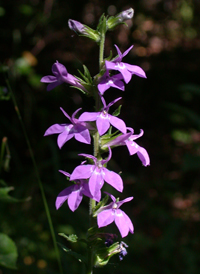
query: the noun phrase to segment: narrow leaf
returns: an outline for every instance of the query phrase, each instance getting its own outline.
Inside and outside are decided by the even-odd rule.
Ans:
[[[0,202],[3,201],[1,202],[6,202],[10,203],[11,201],[11,203],[16,202],[23,202],[28,201],[32,198],[29,197],[24,199],[17,199],[13,197],[11,197],[8,193],[15,188],[11,187],[3,187],[1,188],[0,189]]]
[[[80,262],[85,264],[86,266],[86,258],[80,254],[77,253],[72,251],[72,250],[63,245],[64,244],[58,243],[63,250],[74,257],[75,258]]]

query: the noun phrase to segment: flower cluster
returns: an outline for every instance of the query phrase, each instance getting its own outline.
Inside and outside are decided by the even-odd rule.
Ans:
[[[120,111],[110,114],[108,109],[122,98],[117,98],[107,104],[104,97],[105,91],[111,88],[116,88],[123,91],[125,90],[125,84],[129,83],[133,75],[146,78],[146,74],[141,67],[123,62],[123,58],[132,50],[133,46],[129,47],[123,54],[115,44],[118,55],[113,58],[102,60],[100,72],[92,79],[86,67],[84,67],[84,75],[81,73],[82,78],[76,77],[68,73],[66,68],[57,61],[53,64],[52,69],[53,75],[44,76],[40,81],[44,83],[48,83],[47,90],[49,91],[61,84],[67,83],[80,90],[87,95],[93,96],[101,107],[94,112],[84,112],[78,116],[81,108],[76,110],[71,117],[61,108],[60,109],[70,122],[65,124],[54,124],[47,129],[44,135],[58,134],[57,143],[60,149],[73,137],[79,142],[87,144],[91,144],[91,137],[93,137],[95,151],[94,155],[82,153],[78,155],[87,158],[81,164],[74,168],[71,174],[65,171],[60,170],[68,179],[73,184],[60,192],[56,200],[56,209],[59,209],[66,200],[71,211],[75,211],[79,206],[84,196],[88,197],[99,203],[96,210],[93,208],[93,216],[96,220],[98,228],[106,227],[114,221],[122,237],[127,236],[129,232],[134,233],[133,225],[129,217],[120,208],[122,204],[130,201],[134,198],[132,196],[120,201],[111,194],[105,193],[113,200],[109,205],[101,204],[101,194],[103,186],[105,182],[119,192],[123,192],[123,181],[120,175],[113,171],[108,169],[107,166],[112,156],[112,149],[118,146],[127,146],[130,155],[136,154],[144,166],[148,166],[150,162],[149,156],[146,150],[134,141],[143,135],[143,130],[138,134],[134,134],[134,130],[126,125],[124,121],[117,117]],[[102,21],[96,31],[74,20],[69,20],[69,25],[70,29],[97,42],[102,33],[110,29],[133,16],[133,10],[129,9],[110,19]],[[126,249],[123,244],[120,248],[121,256],[126,255]],[[102,158],[102,154],[107,151],[108,153],[108,158]],[[114,128],[116,130],[113,134]]]
[[[122,62],[122,58],[132,49],[132,46],[122,54],[116,45],[118,56],[111,61],[105,61],[105,73],[99,80],[98,86],[99,96],[103,105],[100,111],[94,112],[85,112],[80,115],[78,119],[74,118],[81,109],[76,110],[71,117],[61,108],[62,113],[70,120],[71,124],[54,124],[47,129],[44,135],[59,134],[57,141],[59,148],[60,148],[73,137],[78,141],[87,144],[91,144],[90,132],[95,130],[90,122],[96,121],[96,131],[102,136],[107,133],[111,125],[118,129],[122,134],[101,146],[103,150],[106,146],[109,150],[109,155],[107,159],[97,159],[94,155],[82,154],[79,155],[93,160],[94,164],[81,164],[75,168],[71,175],[68,172],[60,171],[66,176],[70,178],[75,184],[63,190],[57,197],[56,204],[57,209],[67,200],[70,209],[73,211],[77,209],[84,195],[97,201],[101,200],[101,190],[105,182],[109,184],[119,192],[123,192],[123,182],[120,176],[116,173],[109,170],[105,167],[111,158],[112,153],[111,149],[117,146],[121,146],[126,145],[131,156],[136,153],[144,166],[148,166],[150,162],[147,151],[142,147],[133,141],[143,135],[143,129],[139,135],[133,135],[133,129],[126,126],[123,120],[113,115],[109,114],[109,108],[121,98],[118,98],[106,105],[103,95],[105,91],[111,87],[119,88],[124,91],[124,84],[122,80],[127,84],[131,79],[132,75],[136,75],[141,77],[146,78],[146,74],[140,67]],[[130,201],[133,197],[128,198],[120,202],[116,203],[116,199],[110,194],[113,203],[104,208],[97,216],[97,222],[99,227],[106,226],[114,220],[123,238],[130,232],[133,233],[133,226],[128,216],[118,208],[125,202]],[[52,71],[55,76],[46,76],[41,79],[41,82],[49,83],[47,91],[65,82],[77,87],[84,89],[79,80],[75,77],[68,73],[66,68],[57,61],[52,67]],[[111,76],[112,70],[116,70],[120,73]]]

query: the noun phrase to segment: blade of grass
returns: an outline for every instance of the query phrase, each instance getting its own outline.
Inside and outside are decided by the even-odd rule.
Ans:
[[[62,268],[60,256],[56,240],[55,233],[49,209],[44,191],[43,185],[42,184],[37,166],[33,152],[28,136],[28,135],[23,122],[18,106],[13,92],[9,82],[7,78],[6,80],[6,82],[9,92],[10,92],[12,101],[13,101],[14,107],[21,125],[27,144],[30,154],[33,164],[35,170],[36,176],[38,182],[42,197],[46,214],[47,216],[48,221],[53,242],[55,250],[58,263],[60,272],[60,274],[63,274],[63,270]]]

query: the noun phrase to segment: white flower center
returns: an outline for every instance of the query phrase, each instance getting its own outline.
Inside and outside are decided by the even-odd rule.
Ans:
[[[109,80],[107,83],[107,85],[109,85],[113,84],[113,80]]]
[[[117,203],[114,203],[112,207],[113,209],[117,209],[118,208]]]
[[[116,68],[125,69],[125,67],[126,67],[124,63],[117,62],[115,66]]]

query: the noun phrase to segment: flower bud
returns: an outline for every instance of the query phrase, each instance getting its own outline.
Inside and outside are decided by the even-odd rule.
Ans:
[[[108,30],[110,30],[117,26],[118,25],[129,19],[133,18],[134,12],[134,11],[131,7],[130,9],[123,11],[115,16],[111,16],[107,21],[107,26]]]
[[[120,13],[116,16],[120,21],[121,19],[121,23],[122,22],[129,19],[133,18],[134,12],[135,11],[131,8],[129,9],[124,11]]]
[[[98,31],[94,30],[86,25],[83,24],[75,20],[70,19],[69,18],[68,23],[69,28],[78,34],[83,36],[87,37],[96,42],[99,42],[100,38]]]
[[[85,26],[81,23],[75,20],[70,19],[69,18],[68,23],[69,28],[75,32],[77,32],[79,34],[86,34],[85,30]]]

